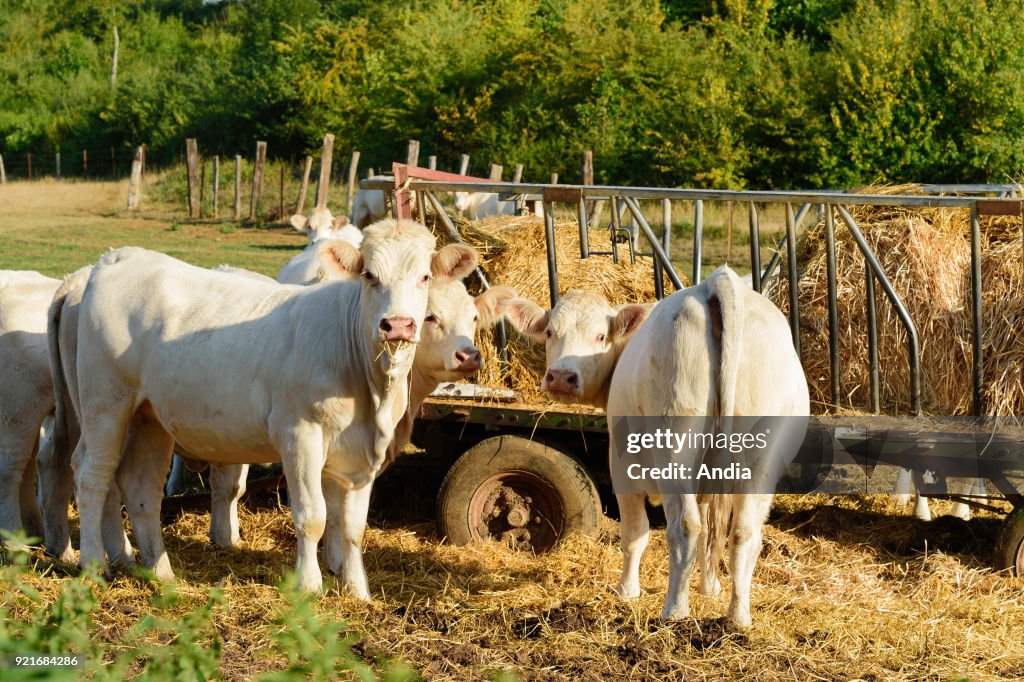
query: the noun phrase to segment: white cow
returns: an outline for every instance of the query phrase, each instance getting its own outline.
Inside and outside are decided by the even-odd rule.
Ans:
[[[893,496],[897,505],[906,506],[914,497],[914,516],[920,520],[927,521],[932,520],[932,513],[929,505],[928,498],[917,493],[915,477],[914,473],[906,469],[900,469],[894,487]],[[963,495],[977,498],[983,502],[987,499],[987,492],[984,479],[980,478],[974,479],[949,479],[950,493]],[[955,502],[951,510],[951,515],[964,520],[970,520],[971,516],[970,506],[962,502]]]
[[[671,294],[655,306],[629,305],[612,308],[601,295],[591,292],[568,292],[549,313],[523,298],[508,303],[506,314],[512,323],[532,338],[546,341],[547,369],[541,388],[555,398],[607,407],[609,424],[624,416],[727,415],[809,415],[809,398],[803,372],[792,344],[787,320],[768,299],[750,290],[729,268],[721,268],[699,285]],[[734,582],[728,617],[741,628],[750,625],[750,583],[761,544],[761,530],[771,505],[772,494],[710,495],[676,494],[662,496],[668,523],[667,532],[670,560],[669,587],[661,618],[677,619],[689,616],[688,583],[695,556],[701,555],[702,571],[701,592],[714,595],[720,588],[716,571],[728,527],[732,542],[730,566]],[[619,494],[624,569],[617,591],[627,599],[640,595],[639,562],[650,535],[643,494]]]
[[[36,466],[35,457],[40,444],[40,430],[45,419],[54,410],[53,391],[48,360],[46,336],[46,310],[61,281],[34,272],[14,271],[0,271],[0,529],[11,532],[23,530],[30,536],[42,536],[44,524],[35,495]]]
[[[299,215],[292,216],[292,225],[308,234],[309,238],[307,247],[292,259],[278,272],[277,281],[292,284],[313,284],[330,277],[330,271],[321,266],[322,252],[331,240],[342,239],[358,249],[362,242],[362,231],[349,223],[346,217],[334,218],[328,209],[314,209],[309,218]]]
[[[465,213],[470,220],[477,220],[496,215],[515,215],[515,202],[509,201],[498,201],[498,194],[486,192],[455,192],[455,209],[461,213]]]
[[[317,591],[322,583],[315,550],[327,520],[320,475],[336,480],[345,491],[340,513],[345,531],[343,581],[359,597],[370,598],[360,548],[372,479],[385,463],[394,432],[408,404],[407,378],[414,349],[421,335],[431,275],[439,281],[460,279],[475,267],[475,252],[461,244],[434,251],[434,239],[424,227],[408,221],[384,221],[367,229],[361,253],[341,241],[325,254],[325,266],[362,275],[362,282],[334,282],[306,288],[275,285],[196,268],[159,254],[129,247],[104,255],[90,276],[80,306],[80,315],[91,323],[79,326],[76,365],[81,389],[76,397],[83,435],[73,457],[82,529],[81,565],[103,564],[102,507],[115,473],[126,499],[144,564],[165,580],[172,576],[159,529],[159,498],[174,440],[198,457],[227,464],[282,460],[289,488],[298,541],[297,571],[302,588]]]
[[[387,205],[385,199],[385,191],[377,189],[365,189],[361,188],[356,192],[353,202],[351,221],[357,228],[361,229],[387,216]],[[410,191],[410,198],[412,214],[415,218],[418,213],[416,191]],[[392,180],[386,176],[373,176],[367,179],[376,180]]]

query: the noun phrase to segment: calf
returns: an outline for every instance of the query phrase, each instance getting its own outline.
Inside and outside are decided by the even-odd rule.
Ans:
[[[303,589],[318,590],[323,581],[316,560],[316,546],[327,520],[320,475],[333,479],[357,498],[341,512],[348,527],[359,527],[358,537],[344,537],[344,582],[358,597],[369,597],[359,546],[372,480],[386,462],[394,431],[408,404],[408,378],[415,343],[419,341],[432,274],[438,282],[465,277],[475,264],[475,252],[459,244],[434,251],[434,239],[425,228],[410,221],[383,221],[367,229],[361,252],[340,241],[324,254],[324,266],[348,273],[362,273],[362,281],[333,282],[310,288],[275,285],[192,267],[163,255],[132,248],[107,253],[92,271],[82,297],[80,314],[91,323],[79,326],[75,361],[81,386],[76,399],[83,434],[73,456],[82,528],[81,565],[103,564],[102,506],[115,472],[128,505],[143,562],[164,579],[173,577],[158,528],[160,489],[174,440],[202,459],[231,464],[282,460],[289,489],[298,542],[297,572]]]
[[[721,268],[699,285],[675,293],[653,306],[629,305],[612,308],[602,296],[591,292],[569,291],[549,313],[523,298],[509,302],[506,313],[512,324],[532,338],[546,342],[547,369],[541,387],[554,398],[606,407],[610,426],[619,417],[647,415],[653,417],[684,415],[757,416],[809,415],[809,398],[803,372],[792,344],[788,324],[781,312],[767,299],[749,289],[729,268]],[[742,628],[750,624],[749,601],[752,575],[761,544],[761,530],[772,500],[772,494],[671,494],[662,496],[668,522],[669,586],[661,618],[677,619],[689,616],[687,587],[695,556],[702,555],[701,592],[714,595],[720,588],[716,570],[728,526],[732,542],[730,566],[734,585],[727,617]],[[618,494],[624,567],[617,591],[625,598],[639,597],[639,562],[650,535],[643,494]]]

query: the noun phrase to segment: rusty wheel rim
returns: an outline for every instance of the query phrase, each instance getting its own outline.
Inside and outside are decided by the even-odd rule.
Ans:
[[[493,539],[506,543],[517,550],[541,553],[553,548],[561,536],[564,528],[564,509],[556,489],[546,480],[529,472],[521,471],[509,471],[495,474],[483,481],[473,493],[469,507],[469,524],[473,540]]]

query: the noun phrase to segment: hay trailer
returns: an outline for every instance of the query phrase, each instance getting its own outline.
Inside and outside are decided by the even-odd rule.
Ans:
[[[639,236],[654,264],[652,275],[658,298],[664,297],[666,280],[678,290],[684,284],[671,264],[671,202],[683,200],[693,204],[692,283],[701,281],[704,202],[733,202],[747,207],[754,289],[760,292],[776,277],[788,280],[789,319],[796,349],[800,353],[800,306],[798,298],[797,231],[812,212],[823,223],[829,273],[827,286],[831,403],[842,407],[836,272],[836,230],[845,228],[865,261],[864,300],[867,312],[871,414],[881,414],[876,287],[881,289],[906,333],[910,400],[901,419],[860,420],[841,416],[813,417],[809,435],[780,490],[799,492],[815,489],[835,461],[845,458],[864,466],[889,464],[913,470],[923,494],[997,510],[976,497],[948,493],[946,478],[983,476],[1013,506],[995,551],[995,564],[1024,576],[1024,500],[1016,483],[1024,439],[991,433],[934,423],[922,427],[920,343],[916,326],[848,207],[936,207],[969,211],[973,414],[984,415],[982,326],[981,215],[1021,215],[1022,205],[1013,186],[925,186],[925,195],[881,195],[828,191],[731,191],[507,183],[394,164],[392,179],[362,180],[360,187],[386,190],[395,217],[410,217],[414,195],[421,216],[430,208],[455,242],[461,240],[457,227],[446,213],[438,192],[496,192],[502,201],[542,202],[550,304],[556,304],[559,293],[555,243],[554,205],[567,203],[576,211],[581,258],[602,257],[635,257]],[[414,439],[426,453],[401,459],[399,469],[414,470],[413,483],[400,489],[412,506],[423,493],[435,504],[440,533],[456,544],[496,537],[525,550],[544,551],[569,532],[594,533],[604,508],[615,508],[609,487],[607,422],[599,411],[495,401],[493,390],[458,385],[428,399],[420,412]],[[785,206],[785,234],[765,268],[761,262],[759,209],[768,203]],[[591,251],[586,226],[595,201],[610,204],[609,250]],[[662,223],[656,232],[639,202],[662,202]],[[987,444],[981,457],[964,456],[976,452],[979,441]],[[485,272],[477,271],[482,287],[490,286]],[[627,214],[636,227],[627,229],[622,220]],[[506,340],[504,329],[497,335],[501,346]]]

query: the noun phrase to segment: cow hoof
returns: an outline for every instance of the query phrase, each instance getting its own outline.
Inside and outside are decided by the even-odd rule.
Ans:
[[[678,621],[690,618],[688,606],[672,606],[666,605],[663,609],[660,616],[661,621],[665,622]]]
[[[701,580],[700,587],[700,595],[707,597],[716,597],[721,593],[722,589],[720,581],[716,578],[710,585]]]
[[[620,583],[613,588],[613,590],[619,597],[625,600],[630,600],[639,599],[641,592],[639,584],[626,584]]]
[[[752,620],[749,613],[736,614],[730,613],[726,619],[735,627],[740,630],[747,630],[752,624]]]

